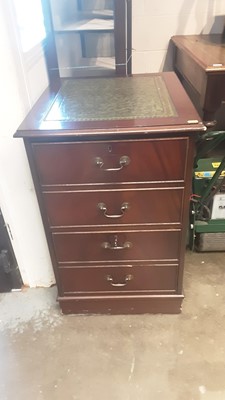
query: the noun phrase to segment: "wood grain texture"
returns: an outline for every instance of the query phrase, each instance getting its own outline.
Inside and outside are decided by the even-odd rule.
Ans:
[[[60,227],[83,226],[129,225],[131,226],[143,224],[180,224],[181,220],[183,188],[165,188],[157,189],[135,189],[123,190],[119,189],[90,191],[90,190],[66,192],[60,192],[50,191],[42,193],[48,216],[49,224],[52,228]],[[106,212],[100,208],[101,204],[105,204]]]
[[[183,297],[182,295],[165,295],[155,296],[151,295],[133,296],[94,296],[79,297],[75,296],[71,297],[60,297],[58,298],[61,309],[64,314],[111,314],[109,315],[118,314],[134,314],[153,313],[178,314],[181,312],[181,308]]]
[[[128,182],[171,181],[184,181],[188,138],[172,138],[168,139],[141,140],[133,141],[112,141],[84,143],[83,142],[73,143],[62,143],[58,142],[41,144],[37,143],[33,144],[34,157],[41,184],[45,185],[104,183]],[[105,171],[105,169],[120,168],[120,159],[125,156],[130,158],[129,165],[125,166],[120,170],[116,171]],[[100,158],[103,162],[102,168],[96,164],[96,158]]]
[[[59,263],[83,263],[85,264],[90,263],[95,264],[99,262],[105,263],[113,261],[125,261],[128,263],[133,260],[139,261],[144,260],[162,260],[177,261],[179,256],[179,247],[180,231],[175,229],[166,231],[149,231],[145,230],[139,231],[123,231],[119,232],[115,231],[95,232],[86,233],[82,232],[70,233],[53,233],[53,240],[57,259]],[[124,249],[116,249],[104,248],[104,243],[108,243],[112,247],[125,247]],[[126,243],[130,243],[132,245],[126,248]]]
[[[183,50],[193,58],[193,60],[207,72],[217,72],[218,70],[225,73],[225,38],[220,34],[212,34],[210,35],[185,35],[173,36],[172,39],[173,43],[178,47]]]
[[[203,119],[208,122],[212,121],[215,113],[225,99],[225,93],[224,89],[225,85],[225,40],[223,35],[215,34],[210,35],[190,35],[176,36],[172,37],[172,42],[175,47],[174,65],[181,78],[191,85],[193,92],[197,91],[199,98],[199,103],[203,111]]]
[[[125,266],[111,266],[107,267],[84,268],[82,267],[70,268],[67,267],[58,269],[64,294],[69,295],[76,293],[88,293],[93,295],[102,293],[103,294],[110,292],[115,295],[123,293],[128,294],[128,292],[143,294],[143,292],[168,292],[175,292],[177,288],[177,284],[178,266],[161,266],[155,267],[145,266],[141,267]],[[113,286],[112,284],[116,285],[120,284],[125,286]],[[130,277],[130,280],[126,281],[126,277]],[[107,280],[109,276],[113,281]]]

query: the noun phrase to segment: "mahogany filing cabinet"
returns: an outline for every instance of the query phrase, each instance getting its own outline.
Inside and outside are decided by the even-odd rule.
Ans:
[[[192,167],[196,135],[206,129],[174,73],[164,73],[130,77],[65,80],[58,92],[52,93],[47,90],[26,118],[14,136],[24,139],[42,216],[58,288],[58,300],[63,313],[180,313],[183,297],[182,280],[192,173]]]

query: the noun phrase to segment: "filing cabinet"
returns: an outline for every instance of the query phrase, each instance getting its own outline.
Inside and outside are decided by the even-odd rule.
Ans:
[[[110,95],[104,99],[97,98],[95,102],[109,102],[108,114],[98,119],[98,103],[92,118],[84,113],[83,119],[76,115],[69,115],[71,109],[66,111],[66,120],[61,113],[56,123],[52,116],[55,102],[62,104],[58,97],[46,103],[41,99],[39,103],[39,121],[36,129],[31,123],[37,116],[37,110],[33,110],[18,130],[16,136],[24,138],[42,215],[57,282],[59,303],[64,313],[144,313],[149,312],[180,313],[183,296],[182,286],[184,257],[195,138],[197,134],[205,129],[190,101],[173,73],[127,78],[111,78],[112,94],[131,86],[134,98],[127,98],[124,90],[124,102],[119,107],[127,107],[127,102],[135,102],[135,91],[140,106],[134,105],[136,116],[132,116],[132,103],[126,118],[116,119],[111,116],[110,102],[114,101]],[[153,111],[151,103],[146,110],[149,92],[146,99],[144,86],[148,91],[148,82],[153,79],[155,86],[152,90],[156,107]],[[79,91],[75,91],[74,101],[79,103]],[[83,80],[83,85],[91,84],[90,80]],[[143,119],[141,99],[145,108]],[[114,80],[118,85],[114,93]],[[98,80],[94,81],[98,91]],[[107,85],[110,78],[104,78]],[[139,82],[143,90],[138,90]],[[161,96],[168,96],[162,101]],[[49,110],[44,115],[42,110]],[[63,104],[65,114],[65,100]]]

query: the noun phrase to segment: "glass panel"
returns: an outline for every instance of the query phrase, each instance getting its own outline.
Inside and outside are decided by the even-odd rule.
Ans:
[[[115,57],[114,34],[114,5],[113,0],[51,0],[51,7],[54,32],[58,61],[60,77],[73,77],[102,76],[113,75],[115,72]]]

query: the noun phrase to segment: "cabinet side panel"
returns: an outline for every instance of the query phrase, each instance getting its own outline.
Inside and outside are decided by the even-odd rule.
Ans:
[[[184,260],[187,240],[188,230],[189,219],[190,197],[192,190],[192,186],[193,164],[195,148],[195,137],[190,137],[187,146],[188,146],[187,153],[185,173],[185,186],[183,199],[182,210],[182,216],[180,244],[180,265],[178,283],[178,293],[182,293],[183,279]]]
[[[38,201],[40,211],[44,227],[46,237],[50,254],[51,259],[53,267],[59,295],[60,296],[62,292],[58,273],[56,263],[53,247],[52,238],[49,229],[48,221],[44,206],[40,188],[39,186],[39,182],[38,177],[36,171],[35,164],[33,159],[33,155],[31,143],[29,140],[25,139],[24,142],[25,147],[29,163],[32,176],[35,189]]]

